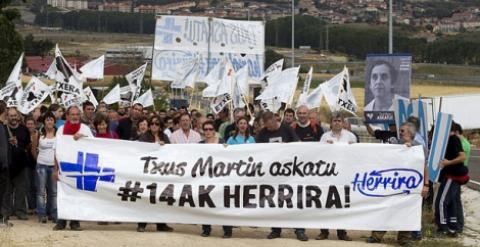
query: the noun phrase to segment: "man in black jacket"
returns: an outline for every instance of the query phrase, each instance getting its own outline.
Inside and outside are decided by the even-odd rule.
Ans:
[[[9,172],[8,168],[9,164],[9,155],[8,151],[9,147],[7,135],[5,126],[0,121],[0,202],[3,202],[4,197],[6,193],[9,182]],[[12,226],[8,222],[8,217],[7,213],[2,210],[0,213],[0,228],[5,227]],[[4,114],[5,109],[4,105],[0,103],[0,115]]]
[[[29,146],[31,142],[30,134],[27,128],[20,123],[20,114],[16,108],[9,108],[7,111],[7,120],[6,133],[8,137],[9,149],[11,160],[9,168],[10,178],[10,183],[8,187],[8,192],[4,198],[2,212],[4,209],[6,216],[13,214],[20,220],[27,220],[26,195],[27,174],[28,154],[30,150]]]
[[[117,128],[117,135],[118,133],[120,139],[125,140],[129,140],[135,135],[133,135],[136,131],[136,123],[143,113],[143,107],[141,104],[137,103],[133,105],[131,109],[129,118],[125,118],[120,120]]]

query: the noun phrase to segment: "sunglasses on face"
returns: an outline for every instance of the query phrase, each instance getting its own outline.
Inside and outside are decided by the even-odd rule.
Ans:
[[[212,128],[205,128],[202,130],[207,131],[214,131],[214,129]]]
[[[158,122],[153,122],[149,125],[153,125],[160,126],[160,123]]]

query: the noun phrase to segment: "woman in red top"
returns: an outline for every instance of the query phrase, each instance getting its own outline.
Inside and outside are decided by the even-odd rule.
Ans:
[[[99,138],[118,139],[120,139],[119,138],[116,132],[110,131],[108,129],[109,122],[108,117],[102,114],[96,114],[95,118],[93,123],[96,130],[96,135],[95,137]]]

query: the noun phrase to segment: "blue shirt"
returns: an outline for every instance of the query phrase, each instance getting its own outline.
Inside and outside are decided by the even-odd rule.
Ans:
[[[56,121],[55,126],[58,130],[61,126],[63,126],[65,122],[65,121],[66,120],[60,119]]]
[[[251,136],[249,136],[245,141],[245,137],[238,135],[236,136],[232,136],[227,140],[227,144],[229,145],[244,144],[251,143],[255,143],[255,139]]]

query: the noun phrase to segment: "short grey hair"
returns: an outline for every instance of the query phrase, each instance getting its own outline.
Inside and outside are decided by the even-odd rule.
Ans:
[[[415,137],[416,133],[416,128],[415,124],[414,124],[411,122],[406,122],[402,124],[401,127],[406,126],[408,131],[412,138],[413,139]]]

